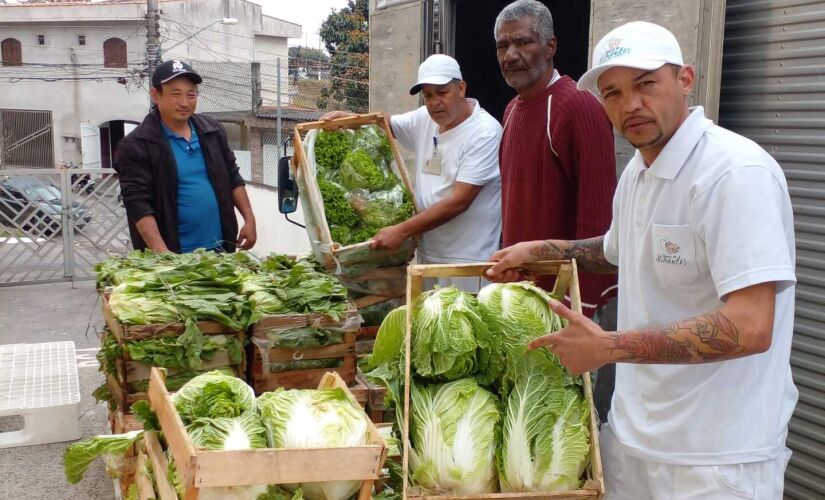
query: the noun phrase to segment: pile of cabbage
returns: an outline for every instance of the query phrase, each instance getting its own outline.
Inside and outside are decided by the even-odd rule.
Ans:
[[[381,228],[397,224],[411,217],[414,213],[414,206],[409,192],[393,169],[393,156],[388,137],[381,128],[375,125],[367,125],[355,130],[319,131],[314,141],[314,155],[316,167],[316,176],[323,201],[326,218],[332,240],[344,246],[369,240]]]
[[[283,448],[294,449],[351,447],[367,445],[369,418],[360,407],[351,400],[343,389],[295,390],[280,389],[262,394],[256,399],[252,388],[239,378],[216,371],[197,376],[184,385],[171,398],[194,446],[209,450],[239,450],[265,448]],[[201,488],[198,495],[202,499],[271,500],[279,499],[348,500],[360,489],[361,481],[331,481],[318,483]],[[92,460],[101,455],[108,458],[121,457],[140,437],[140,432],[122,435],[98,436],[68,446],[64,456],[64,470],[69,483],[77,483]],[[149,429],[157,429],[157,422],[146,402],[135,409]],[[170,455],[169,475],[180,498],[185,498],[174,461]]]
[[[469,495],[498,492],[564,491],[578,489],[590,460],[590,408],[584,397],[581,378],[572,376],[547,349],[528,351],[526,345],[531,339],[563,329],[564,321],[549,309],[549,295],[529,282],[487,285],[475,296],[452,287],[425,292],[412,304],[410,443],[410,483],[427,495]],[[368,378],[388,386],[388,396],[396,405],[396,415],[402,415],[403,347],[407,310],[406,306],[392,311],[381,324],[372,355],[362,364]]]

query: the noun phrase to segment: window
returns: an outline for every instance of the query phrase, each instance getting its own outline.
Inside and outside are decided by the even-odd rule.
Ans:
[[[86,39],[85,35],[78,35],[78,45],[85,46],[86,44]]]
[[[40,34],[38,35],[37,36],[37,44],[42,46],[45,45],[45,36],[46,35]]]
[[[17,65],[22,65],[22,55],[21,44],[19,40],[12,38],[8,38],[0,42],[0,46],[2,53],[2,65],[6,66]]]
[[[117,38],[110,38],[103,42],[104,58],[104,67],[111,68],[125,68],[127,65],[127,45],[124,40]]]

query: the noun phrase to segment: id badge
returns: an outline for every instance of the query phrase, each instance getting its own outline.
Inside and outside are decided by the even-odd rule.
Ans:
[[[440,176],[442,173],[441,154],[440,156],[437,146],[437,143],[434,144],[433,156],[430,159],[426,161],[422,171],[427,174],[435,175]],[[435,137],[434,140],[435,143]]]

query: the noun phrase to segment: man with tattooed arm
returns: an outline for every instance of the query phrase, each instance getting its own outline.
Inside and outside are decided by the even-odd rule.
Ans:
[[[616,387],[608,423],[600,435],[608,499],[782,499],[784,471],[791,453],[785,446],[788,423],[799,395],[792,381],[789,361],[794,310],[795,256],[792,210],[785,177],[774,159],[754,142],[711,123],[701,107],[689,108],[687,102],[695,81],[694,68],[684,64],[678,42],[668,30],[650,23],[632,22],[612,30],[595,46],[592,69],[579,80],[579,88],[592,90],[600,99],[613,125],[638,149],[620,179],[613,203],[613,220],[605,236],[577,241],[548,240],[519,243],[494,254],[490,278],[501,281],[518,279],[518,266],[530,261],[575,258],[581,271],[619,273],[618,331],[609,332],[555,301],[551,308],[571,323],[563,331],[534,340],[532,348],[547,347],[574,373],[593,371],[606,364],[616,363]]]

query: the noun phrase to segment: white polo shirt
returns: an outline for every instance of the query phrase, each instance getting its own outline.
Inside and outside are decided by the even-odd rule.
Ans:
[[[415,152],[416,164],[416,179],[415,188],[418,205],[423,210],[450,196],[456,181],[483,187],[467,210],[448,222],[423,234],[417,251],[420,260],[429,263],[486,262],[493,253],[498,250],[501,231],[501,189],[498,153],[502,130],[498,121],[481,108],[476,100],[472,115],[456,127],[444,133],[438,133],[438,125],[432,119],[424,106],[405,114],[392,116],[391,124],[394,135],[405,148]],[[435,155],[436,143],[441,165],[440,169],[425,168]]]
[[[618,440],[641,459],[675,465],[722,465],[766,460],[776,457],[784,448],[787,426],[799,394],[793,384],[789,362],[794,313],[795,255],[792,209],[784,174],[773,158],[752,141],[713,124],[697,106],[648,169],[638,151],[622,175],[614,199],[612,224],[605,238],[605,258],[619,267],[618,330],[663,326],[718,309],[727,294],[758,283],[778,282],[771,349],[766,352],[734,360],[696,365],[648,365],[620,363],[616,365],[616,386],[609,420]]]

